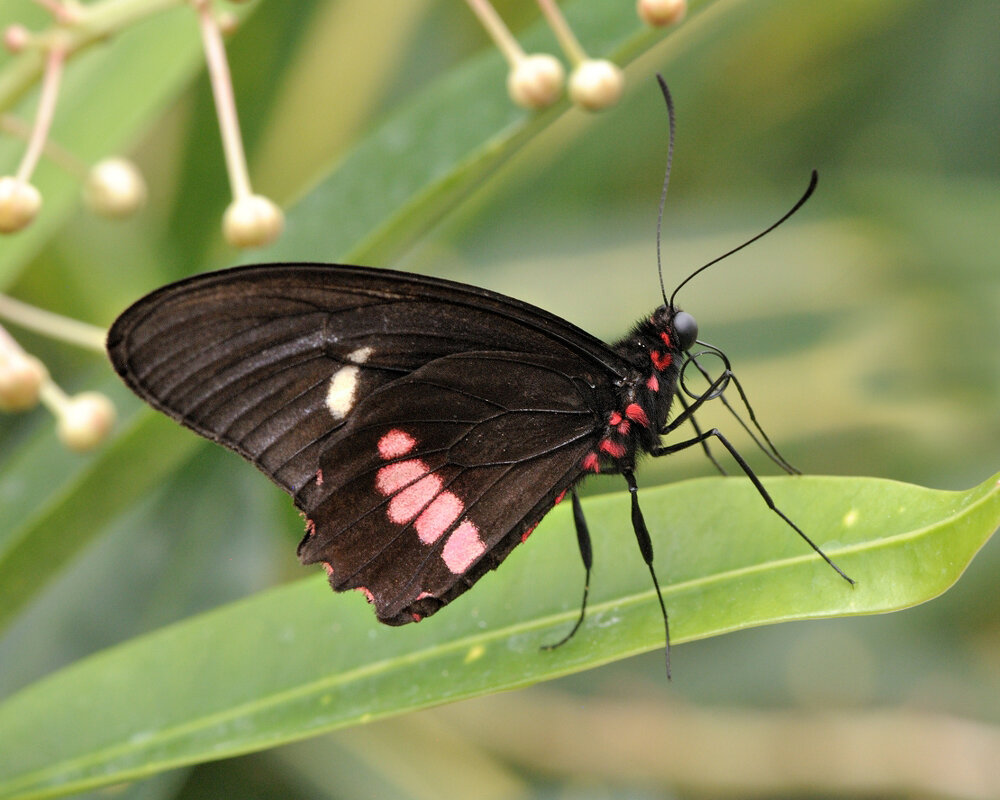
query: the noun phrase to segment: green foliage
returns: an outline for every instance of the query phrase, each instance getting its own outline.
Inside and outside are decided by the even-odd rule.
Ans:
[[[665,144],[664,112],[651,74],[662,70],[673,87],[681,123],[663,244],[667,285],[778,217],[819,167],[819,193],[790,225],[686,288],[682,298],[708,338],[729,353],[767,429],[795,463],[809,471],[878,474],[938,486],[969,486],[997,468],[997,278],[991,258],[997,207],[995,43],[987,37],[990,3],[850,2],[831,8],[792,3],[694,3],[686,25],[667,35],[643,30],[626,3],[590,0],[562,3],[587,50],[628,65],[629,92],[619,108],[594,118],[560,105],[535,116],[512,107],[503,91],[504,66],[457,3],[396,15],[360,0],[382,18],[377,27],[320,3],[262,2],[229,45],[252,171],[289,206],[287,233],[273,248],[242,260],[356,260],[466,280],[525,298],[610,338],[657,302],[652,233]],[[663,684],[659,609],[634,544],[619,482],[588,480],[587,510],[597,547],[592,609],[578,637],[556,652],[539,652],[575,619],[580,575],[567,509],[557,509],[503,567],[461,600],[419,626],[380,628],[360,595],[331,596],[321,576],[304,577],[292,554],[301,528],[287,499],[237,459],[212,449],[128,397],[103,360],[27,334],[22,339],[67,386],[111,391],[124,417],[114,441],[87,458],[62,451],[44,414],[0,418],[0,697],[0,798],[64,794],[286,742],[346,725],[611,664],[577,689]],[[1000,520],[996,478],[968,491],[942,492],[874,479],[809,477],[768,481],[778,503],[856,580],[852,590],[768,510],[743,478],[675,481],[708,468],[692,453],[642,467],[642,496],[676,644],[777,621],[883,612],[921,603],[954,583]],[[192,14],[176,8],[71,62],[53,137],[87,160],[133,144],[151,183],[150,209],[132,223],[96,222],[78,209],[76,180],[43,163],[38,179],[46,204],[32,229],[0,242],[0,289],[62,313],[106,326],[127,303],[166,280],[233,263],[238,257],[220,245],[217,224],[228,199],[208,92]],[[995,542],[948,597],[905,615],[845,623],[878,668],[868,700],[891,703],[936,680],[963,687],[952,710],[1000,718],[988,646],[999,629]],[[676,648],[674,691],[717,703],[786,702],[800,627],[789,625]],[[555,47],[530,4],[507,2],[530,49]],[[45,19],[29,0],[0,8],[0,21]],[[820,686],[837,685],[839,663],[834,652],[809,674]],[[12,171],[22,146],[2,140],[0,172]],[[126,789],[175,797],[176,780]],[[355,39],[368,47],[351,63],[337,59]],[[732,431],[736,424],[722,414],[707,421]],[[31,96],[16,111],[30,117]]]
[[[323,577],[300,581],[180,623],[88,659],[16,695],[0,707],[0,797],[41,797],[139,777],[170,767],[271,746],[327,730],[488,692],[522,686],[662,646],[660,610],[638,559],[621,558],[628,499],[609,494],[588,503],[589,522],[597,532],[594,601],[584,627],[573,641],[553,652],[539,649],[565,631],[577,615],[564,586],[549,577],[560,572],[573,531],[569,508],[556,509],[502,573],[485,579],[470,598],[420,625],[397,630],[378,625],[359,596],[331,603]],[[954,582],[1000,521],[1000,475],[967,492],[940,492],[892,482],[850,478],[784,478],[768,482],[775,496],[808,530],[822,532],[821,545],[859,583],[852,589],[767,513],[752,487],[742,479],[708,479],[680,483],[643,493],[650,519],[676,521],[654,541],[664,563],[665,598],[675,621],[676,643],[768,622],[895,610],[934,597]]]

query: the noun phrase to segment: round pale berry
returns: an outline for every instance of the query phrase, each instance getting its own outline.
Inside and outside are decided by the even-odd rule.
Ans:
[[[31,223],[41,207],[42,199],[38,190],[30,184],[11,176],[2,176],[0,180],[0,232],[7,233],[19,231]]]
[[[662,27],[672,25],[680,21],[685,15],[687,8],[687,0],[637,0],[637,12],[642,21],[651,26]]]
[[[11,24],[5,28],[3,35],[3,42],[4,46],[10,53],[15,54],[20,53],[31,42],[32,36],[28,29],[19,24]]]
[[[585,60],[578,65],[571,74],[569,82],[569,96],[575,104],[587,110],[602,110],[615,105],[620,99],[624,86],[624,77],[620,69],[608,60]]]
[[[226,239],[231,245],[242,248],[257,247],[271,243],[280,235],[284,227],[284,217],[282,211],[269,199],[261,195],[249,195],[234,201],[226,210],[223,219],[223,232]]]
[[[84,189],[84,199],[90,209],[100,215],[112,218],[120,218],[132,214],[144,205],[146,198],[146,185],[141,173],[132,162],[124,158],[112,157],[98,162],[89,172]]]
[[[516,104],[524,108],[535,110],[547,107],[557,100],[563,90],[565,74],[562,64],[555,57],[548,54],[533,54],[520,59],[508,74],[507,85],[509,95]]]
[[[103,441],[112,428],[116,416],[114,407],[107,397],[97,392],[84,392],[69,399],[59,411],[59,418],[57,426],[57,434],[61,442],[69,449],[80,452],[91,450]]]
[[[45,367],[37,358],[19,351],[10,351],[0,348],[0,411],[14,412],[27,410],[34,407],[38,402],[41,386],[47,374]]]

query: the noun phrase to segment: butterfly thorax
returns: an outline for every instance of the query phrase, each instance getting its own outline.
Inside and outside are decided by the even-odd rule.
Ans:
[[[628,373],[617,385],[614,399],[608,408],[602,410],[605,416],[603,433],[596,451],[585,458],[584,467],[590,471],[599,472],[601,468],[632,469],[638,453],[649,451],[659,444],[659,432],[666,424],[676,388],[682,355],[672,323],[676,310],[663,305],[649,317],[639,322],[628,335],[612,347],[629,365]]]

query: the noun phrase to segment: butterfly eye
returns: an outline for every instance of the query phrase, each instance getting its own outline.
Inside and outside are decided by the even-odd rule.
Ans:
[[[673,317],[673,325],[680,349],[685,352],[690,349],[697,339],[698,333],[698,326],[694,317],[686,312],[680,311]]]

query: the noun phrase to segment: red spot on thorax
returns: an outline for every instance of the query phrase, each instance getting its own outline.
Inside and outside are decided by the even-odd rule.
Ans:
[[[603,439],[599,445],[599,449],[614,458],[619,458],[624,455],[625,451],[624,445],[607,439]]]
[[[599,473],[599,456],[594,452],[590,452],[582,459],[582,468],[587,471],[592,471],[595,473]]]
[[[668,333],[664,331],[660,331],[660,339],[664,342],[665,346],[670,347],[671,343],[670,337]]]
[[[624,436],[628,435],[630,428],[630,423],[627,421],[622,421],[616,426],[616,430],[619,435]]]
[[[659,383],[657,378],[655,374],[649,377],[646,382],[647,388],[654,393],[659,391]]]
[[[656,350],[650,351],[650,356],[653,363],[657,370],[662,372],[668,368],[672,362],[672,355],[669,353],[662,353]]]
[[[625,410],[625,416],[631,420],[644,427],[648,427],[649,421],[645,411],[636,403],[630,403]]]
[[[622,422],[622,418],[621,414],[617,411],[613,411],[610,416],[609,421],[610,426],[617,426]]]

